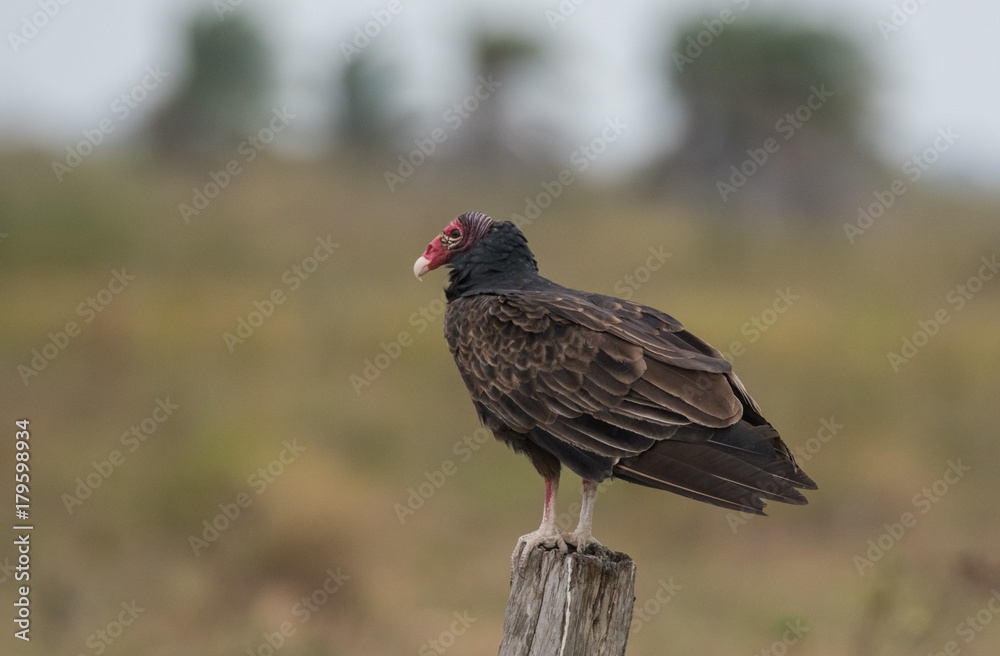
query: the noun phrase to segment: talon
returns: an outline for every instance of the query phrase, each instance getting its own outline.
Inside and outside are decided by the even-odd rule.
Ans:
[[[563,536],[566,543],[573,545],[578,553],[583,553],[589,548],[593,546],[600,547],[604,546],[591,535],[589,531],[580,531],[579,528],[571,533],[564,533]]]
[[[545,502],[542,522],[538,530],[523,536],[519,539],[512,555],[512,569],[523,568],[532,550],[537,546],[541,545],[549,549],[556,547],[563,553],[568,553],[568,547],[561,533],[556,526],[554,521],[558,483],[558,477],[545,480],[546,489]]]
[[[512,556],[512,568],[524,567],[532,550],[539,546],[549,549],[558,548],[561,553],[568,553],[568,547],[563,535],[557,530],[547,530],[540,529],[520,537]]]

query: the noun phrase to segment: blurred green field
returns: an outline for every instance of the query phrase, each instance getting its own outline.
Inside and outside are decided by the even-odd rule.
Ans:
[[[493,654],[498,647],[514,539],[538,526],[544,486],[530,465],[492,440],[476,442],[477,419],[441,334],[441,271],[415,282],[411,264],[438,230],[461,211],[478,209],[500,220],[524,211],[524,196],[541,191],[538,183],[504,185],[427,171],[392,195],[365,167],[255,162],[186,224],[178,209],[209,176],[127,161],[87,162],[57,185],[45,156],[24,155],[0,160],[0,273],[4,282],[0,332],[4,486],[11,490],[14,419],[32,420],[33,639],[27,649],[7,631],[3,643],[34,654],[267,655],[270,641],[282,656],[346,654]],[[988,604],[1000,581],[996,519],[1000,279],[985,280],[960,310],[947,296],[1000,251],[1000,203],[954,192],[911,191],[852,244],[839,222],[722,219],[695,210],[578,183],[524,228],[544,274],[568,286],[612,294],[634,278],[633,299],[663,309],[723,351],[739,340],[736,370],[820,488],[805,507],[770,506],[770,517],[750,519],[654,490],[615,483],[598,499],[594,533],[606,546],[629,553],[638,565],[636,616],[628,654],[937,654],[952,640],[963,655],[1000,654],[1000,621],[971,630],[966,617],[994,618]],[[895,373],[886,356],[943,308],[949,320]],[[80,330],[45,368],[23,381],[23,366],[72,320]],[[223,339],[278,289],[285,297],[232,353]],[[77,311],[121,269],[136,277],[99,312]],[[66,500],[114,451],[124,460],[86,499]],[[177,408],[142,441],[123,436],[168,398]],[[316,249],[318,237],[339,244],[307,277],[294,272]],[[578,479],[564,475],[560,510],[571,529],[570,505],[580,497]],[[110,642],[122,605],[133,600],[144,610]],[[890,547],[859,574],[856,560],[880,540]],[[769,312],[779,289],[798,298],[783,313]],[[646,277],[650,247],[671,255]],[[886,535],[907,511],[913,520],[898,539]],[[934,488],[958,460],[970,471]],[[12,600],[16,583],[6,570],[0,585]],[[681,588],[664,604],[656,594],[670,584]],[[203,521],[225,527],[209,542]],[[808,629],[788,645],[788,624]],[[12,536],[0,553],[14,562]]]

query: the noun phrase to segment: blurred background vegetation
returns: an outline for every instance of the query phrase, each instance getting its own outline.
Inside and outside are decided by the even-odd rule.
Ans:
[[[636,618],[628,654],[936,654],[954,645],[963,654],[997,654],[1000,571],[995,524],[1000,286],[990,266],[1000,249],[997,190],[935,173],[953,144],[930,125],[909,169],[879,148],[879,134],[900,117],[879,113],[879,90],[892,85],[873,45],[883,38],[877,26],[810,20],[731,2],[654,29],[642,68],[652,95],[672,100],[661,119],[678,130],[672,142],[585,101],[584,80],[615,99],[617,82],[576,64],[587,39],[561,40],[573,22],[613,19],[615,8],[567,3],[471,14],[404,2],[375,5],[329,27],[336,55],[301,72],[280,64],[274,22],[265,11],[226,2],[188,12],[176,36],[186,54],[160,90],[153,74],[125,100],[88,120],[61,146],[8,131],[0,157],[0,263],[5,311],[0,316],[2,423],[13,437],[15,419],[31,418],[33,639],[28,646],[4,633],[5,653],[70,654],[489,654],[499,643],[513,541],[538,525],[543,484],[529,464],[482,435],[441,333],[443,274],[412,280],[411,263],[449,219],[469,209],[521,220],[544,274],[568,286],[629,297],[667,311],[732,357],[738,372],[820,488],[803,508],[771,506],[771,518],[749,518],[648,489],[613,483],[598,499],[595,535],[637,562]],[[425,61],[402,36],[408,20],[453,45],[447,88],[413,82],[414,62]],[[11,532],[0,551],[0,588],[13,600],[16,553]],[[560,506],[564,528],[572,528],[579,483],[567,474]],[[573,105],[585,139],[547,108],[559,101]],[[1,481],[12,491],[13,438],[3,440]],[[615,169],[606,163],[637,144],[647,155]],[[126,626],[117,625],[124,602],[144,609]],[[321,112],[300,113],[294,100],[309,94]],[[24,48],[59,48],[42,33]],[[808,629],[788,644],[789,625]]]

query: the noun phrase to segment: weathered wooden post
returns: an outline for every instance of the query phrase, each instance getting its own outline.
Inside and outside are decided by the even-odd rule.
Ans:
[[[624,656],[634,603],[635,564],[628,555],[598,547],[583,553],[562,553],[555,549],[533,549],[523,567],[515,569],[512,575],[511,590],[506,610],[499,656]]]

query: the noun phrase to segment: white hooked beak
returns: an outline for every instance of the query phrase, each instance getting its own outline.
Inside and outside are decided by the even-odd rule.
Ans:
[[[429,266],[430,260],[422,256],[416,260],[414,267],[414,274],[417,278],[417,279],[422,281],[422,275],[426,274],[430,270]]]

